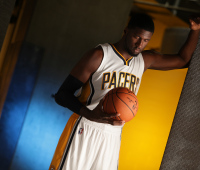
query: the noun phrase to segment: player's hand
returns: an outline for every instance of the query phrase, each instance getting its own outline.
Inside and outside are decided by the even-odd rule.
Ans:
[[[194,15],[192,16],[191,16],[189,20],[190,22],[190,29],[193,30],[200,30],[200,14],[199,16],[195,15]]]
[[[118,120],[114,120],[115,117],[120,115],[120,113],[116,113],[110,114],[105,113],[103,110],[102,103],[103,105],[103,98],[96,107],[92,110],[91,111],[85,108],[82,108],[81,110],[82,114],[80,115],[82,115],[86,118],[92,121],[94,121],[100,123],[105,123],[113,125],[122,125],[126,122]]]

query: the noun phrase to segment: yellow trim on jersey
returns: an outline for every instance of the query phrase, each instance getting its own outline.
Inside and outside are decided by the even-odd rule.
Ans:
[[[133,57],[130,58],[126,60],[123,56],[116,48],[113,44],[111,44],[113,47],[117,52],[124,60],[125,61],[127,66],[128,66],[128,61],[132,59]]]
[[[49,170],[56,170],[58,169],[66,147],[70,136],[74,126],[76,122],[79,117],[79,115],[75,113],[73,113],[71,117],[69,119],[63,131],[56,148],[51,164],[49,168]]]

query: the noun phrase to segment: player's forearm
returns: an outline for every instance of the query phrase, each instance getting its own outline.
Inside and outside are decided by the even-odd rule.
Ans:
[[[55,99],[56,103],[64,107],[66,107],[72,111],[78,114],[79,114],[81,108],[84,107],[85,107],[78,99],[74,94],[76,91],[77,90],[82,87],[83,83],[73,76],[71,75],[69,75],[63,83],[56,94],[55,95]]]
[[[55,94],[55,99],[56,103],[71,110],[72,111],[78,114],[80,114],[80,111],[82,107],[86,107],[78,100],[78,98],[74,96],[75,95],[68,93],[70,94],[62,93],[62,91],[59,92]]]
[[[199,38],[200,32],[200,30],[191,30],[185,43],[182,47],[179,52],[179,56],[186,62],[184,63],[188,63],[192,56],[192,55],[196,48],[197,43]]]

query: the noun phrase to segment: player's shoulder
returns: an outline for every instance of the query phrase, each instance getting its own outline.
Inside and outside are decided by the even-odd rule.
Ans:
[[[91,49],[85,53],[80,62],[83,63],[84,63],[84,65],[88,67],[93,68],[92,70],[96,70],[99,66],[103,58],[103,50],[101,46],[97,46],[97,47]]]
[[[152,50],[146,50],[142,51],[142,54],[145,65],[145,70],[149,68],[152,64],[153,63],[154,63],[161,54],[159,52]]]
[[[97,47],[91,49],[85,54],[90,58],[102,58],[103,56],[103,50],[101,46],[97,46]]]
[[[142,55],[145,56],[154,56],[158,54],[162,54],[154,50],[144,50],[143,52],[142,50]]]
[[[103,49],[101,45],[96,46],[98,47],[93,48],[94,55],[95,54],[99,56],[103,56]]]
[[[142,50],[142,55],[144,59],[154,59],[160,56],[161,54],[162,56],[162,54],[154,50],[144,50],[143,52]]]
[[[91,49],[87,52],[85,54],[83,58],[85,58],[83,59],[88,61],[86,62],[90,62],[94,63],[94,62],[98,64],[99,63],[101,63],[104,57],[104,55],[106,55],[108,51],[111,47],[112,46],[108,43],[103,43],[105,44],[100,44],[95,47]]]

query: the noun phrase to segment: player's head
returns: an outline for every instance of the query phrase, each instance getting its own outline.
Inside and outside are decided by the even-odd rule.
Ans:
[[[150,16],[149,16],[145,14],[137,14],[133,15],[128,24],[128,25],[124,31],[124,37],[123,35],[124,41],[124,47],[127,52],[132,56],[136,56],[145,48],[152,36],[154,31],[154,25],[153,21]]]
[[[135,15],[134,13],[130,20],[127,27],[130,29],[133,29],[137,27],[138,28],[140,28],[150,32],[154,33],[154,23],[152,19],[149,15],[142,13],[136,13]]]

